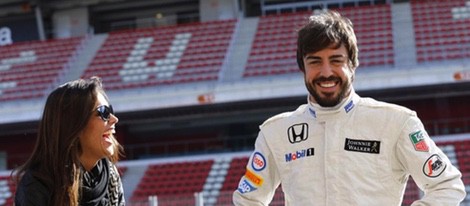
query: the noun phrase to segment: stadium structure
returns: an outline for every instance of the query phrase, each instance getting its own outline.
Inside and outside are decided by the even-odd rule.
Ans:
[[[244,172],[260,124],[269,117],[278,113],[292,110],[306,102],[306,91],[301,74],[296,65],[296,29],[310,14],[323,9],[336,10],[353,21],[358,38],[360,66],[357,70],[354,85],[358,94],[405,106],[416,111],[424,123],[428,133],[461,171],[468,194],[470,186],[470,0],[326,0],[310,1],[288,0],[72,0],[1,0],[0,5],[0,132],[0,205],[13,205],[14,183],[10,178],[11,171],[27,159],[35,142],[37,125],[48,93],[57,86],[70,80],[95,76],[101,77],[119,120],[117,127],[117,139],[124,145],[125,155],[118,165],[122,175],[127,205],[154,205],[156,199],[161,206],[192,205],[231,205],[231,196]],[[409,205],[423,194],[410,178],[402,205]],[[279,187],[271,205],[284,205],[283,194]],[[470,205],[469,195],[461,205]]]

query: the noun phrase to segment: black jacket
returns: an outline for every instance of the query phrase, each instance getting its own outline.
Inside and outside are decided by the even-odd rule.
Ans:
[[[125,202],[123,193],[122,184],[116,169],[115,166],[106,159],[102,159],[90,172],[84,172],[82,179],[82,194],[80,195],[81,199],[79,201],[81,206],[110,206],[112,205],[121,206],[125,205]],[[33,176],[31,171],[27,170],[16,189],[15,200],[15,206],[46,206],[50,205],[51,194],[45,183],[38,178]],[[115,191],[117,197],[112,200],[110,193],[113,193],[110,191]],[[115,181],[111,181],[112,177],[116,177]]]

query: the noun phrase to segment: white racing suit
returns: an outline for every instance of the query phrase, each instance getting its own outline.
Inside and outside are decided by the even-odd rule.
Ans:
[[[460,171],[453,166],[448,158],[429,137],[415,112],[399,106],[360,97],[354,92],[335,108],[323,108],[311,102],[301,106],[295,111],[277,115],[262,123],[255,145],[255,149],[248,162],[245,175],[241,178],[238,188],[233,195],[233,204],[247,206],[269,205],[277,188],[280,184],[284,193],[286,206],[354,206],[397,206],[401,205],[407,181],[410,175],[424,193],[422,198],[413,202],[412,206],[425,205],[435,205],[456,206],[464,199],[466,194]]]

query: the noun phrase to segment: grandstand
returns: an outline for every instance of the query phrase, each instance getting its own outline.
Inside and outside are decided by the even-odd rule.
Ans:
[[[128,205],[149,205],[149,197],[156,196],[160,205],[193,205],[200,200],[206,205],[231,205],[231,196],[244,172],[260,124],[267,118],[277,113],[292,110],[305,102],[306,90],[296,64],[296,29],[312,13],[321,8],[334,9],[353,20],[358,37],[360,65],[356,73],[355,88],[360,95],[403,105],[416,111],[431,136],[461,171],[468,194],[470,191],[470,109],[470,0],[427,0],[393,1],[360,0],[324,1],[246,1],[241,5],[233,5],[228,1],[179,0],[175,1],[121,1],[117,0],[73,1],[66,3],[56,0],[29,1],[12,0],[0,5],[0,26],[20,21],[36,21],[35,15],[43,15],[43,28],[61,32],[41,32],[40,25],[34,35],[15,36],[17,30],[10,26],[11,34],[1,32],[0,60],[0,206],[13,204],[15,184],[9,177],[11,170],[25,161],[34,144],[38,120],[47,94],[55,87],[69,80],[97,75],[102,77],[105,88],[120,120],[116,128],[119,141],[124,145],[126,155],[118,164],[123,180]],[[402,205],[409,205],[422,195],[414,182],[410,178]],[[271,205],[284,205],[283,192],[279,187]],[[65,17],[74,19],[72,24],[59,24],[55,20]],[[85,14],[89,15],[88,29],[80,30]],[[462,205],[470,205],[469,194]],[[10,43],[6,40],[9,35],[13,37]]]

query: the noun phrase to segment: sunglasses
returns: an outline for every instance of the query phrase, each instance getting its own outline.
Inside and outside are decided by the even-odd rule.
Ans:
[[[114,113],[112,105],[106,106],[108,105],[102,105],[98,106],[96,110],[97,110],[98,114],[104,122],[105,121],[109,121],[111,114],[115,114]]]

